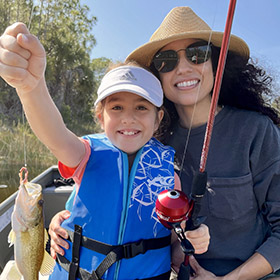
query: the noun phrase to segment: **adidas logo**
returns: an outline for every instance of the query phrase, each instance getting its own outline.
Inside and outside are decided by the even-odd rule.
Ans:
[[[129,71],[123,75],[118,79],[123,80],[131,80],[129,81],[134,80],[138,80],[136,78],[131,71]]]

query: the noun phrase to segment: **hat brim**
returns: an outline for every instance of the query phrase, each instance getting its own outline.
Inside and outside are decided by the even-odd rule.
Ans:
[[[163,102],[163,98],[161,95],[161,98],[158,96],[153,92],[152,93],[141,87],[137,85],[129,84],[122,84],[120,85],[116,85],[109,88],[103,92],[101,96],[98,97],[94,104],[95,106],[101,101],[109,96],[110,96],[116,93],[123,92],[127,92],[135,94],[147,100],[155,106],[160,108]]]
[[[167,38],[151,41],[139,47],[133,51],[127,56],[126,61],[134,60],[140,64],[140,65],[149,67],[155,54],[162,48],[168,44],[174,41],[191,38],[194,39],[199,39],[207,41],[211,41],[214,46],[221,47],[223,37],[224,33],[216,31],[199,31],[197,32],[187,32],[174,35]],[[235,52],[248,59],[250,54],[250,50],[245,41],[235,35],[231,35],[229,43],[229,50]]]

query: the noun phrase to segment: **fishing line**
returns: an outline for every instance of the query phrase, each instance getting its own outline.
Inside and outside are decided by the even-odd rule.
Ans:
[[[25,122],[25,116],[23,108],[22,109],[22,115],[23,131],[23,147],[24,151],[23,149],[24,153],[24,166],[27,167],[27,158],[26,154],[27,156],[26,140]]]
[[[26,136],[26,127],[25,115],[24,110],[22,105],[22,116],[23,132],[23,141],[24,163],[24,167],[27,167],[27,153]],[[28,24],[28,30],[30,30],[32,20],[34,11],[34,8],[35,6],[33,1],[32,4],[31,11]],[[17,20],[18,22],[18,19]]]
[[[189,141],[192,128],[194,117],[195,112],[197,104],[198,99],[200,95],[200,92],[201,84],[200,82],[197,90],[197,94],[196,97],[195,102],[192,113],[190,123],[186,140],[184,148],[184,150],[181,165],[180,167],[179,178],[181,178],[181,174],[183,170],[184,163],[186,156],[187,149]],[[207,58],[210,46],[210,45],[212,34],[213,31],[211,30],[208,42],[207,49],[205,56],[204,61],[205,62]],[[202,72],[201,70],[202,75],[203,75],[205,67],[205,63],[203,63]]]
[[[198,93],[196,97],[195,102],[192,113],[190,123],[186,140],[184,147],[183,155],[180,167],[178,168],[180,169],[179,174],[179,178],[181,178],[181,176],[183,169],[184,164],[186,156],[187,150],[188,145],[192,128],[193,124],[194,116],[196,110],[197,102],[200,94],[201,82],[197,90]],[[214,27],[213,29],[212,27],[208,41],[207,50],[205,55],[204,62],[206,61],[208,54],[210,46],[212,36]],[[216,18],[216,14],[215,12],[211,26],[215,26],[214,25]],[[203,76],[205,69],[205,63],[203,63],[203,67],[201,73],[202,73],[201,76]],[[216,9],[215,9],[217,12],[217,3],[219,2],[216,2]]]
[[[30,30],[32,20],[35,6],[34,3],[34,1],[32,1],[32,5],[29,21],[28,26],[28,30]]]

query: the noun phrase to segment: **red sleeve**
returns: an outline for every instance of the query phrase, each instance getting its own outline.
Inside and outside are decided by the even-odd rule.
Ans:
[[[85,147],[85,154],[79,165],[73,168],[69,167],[65,165],[59,161],[58,164],[59,171],[62,177],[67,178],[65,179],[72,178],[73,178],[75,182],[78,186],[79,188],[84,172],[84,171],[90,155],[91,154],[91,150],[90,146],[89,141],[81,138],[79,139],[84,143]]]

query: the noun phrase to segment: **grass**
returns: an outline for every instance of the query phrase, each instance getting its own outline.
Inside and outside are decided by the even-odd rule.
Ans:
[[[27,123],[24,124],[20,123],[11,127],[5,126],[0,120],[0,185],[7,185],[7,188],[0,188],[0,203],[8,197],[8,196],[16,191],[19,185],[19,179],[18,174],[21,167],[26,165],[29,172],[29,181],[48,167],[57,163],[56,159],[51,153],[37,138],[33,133]]]

